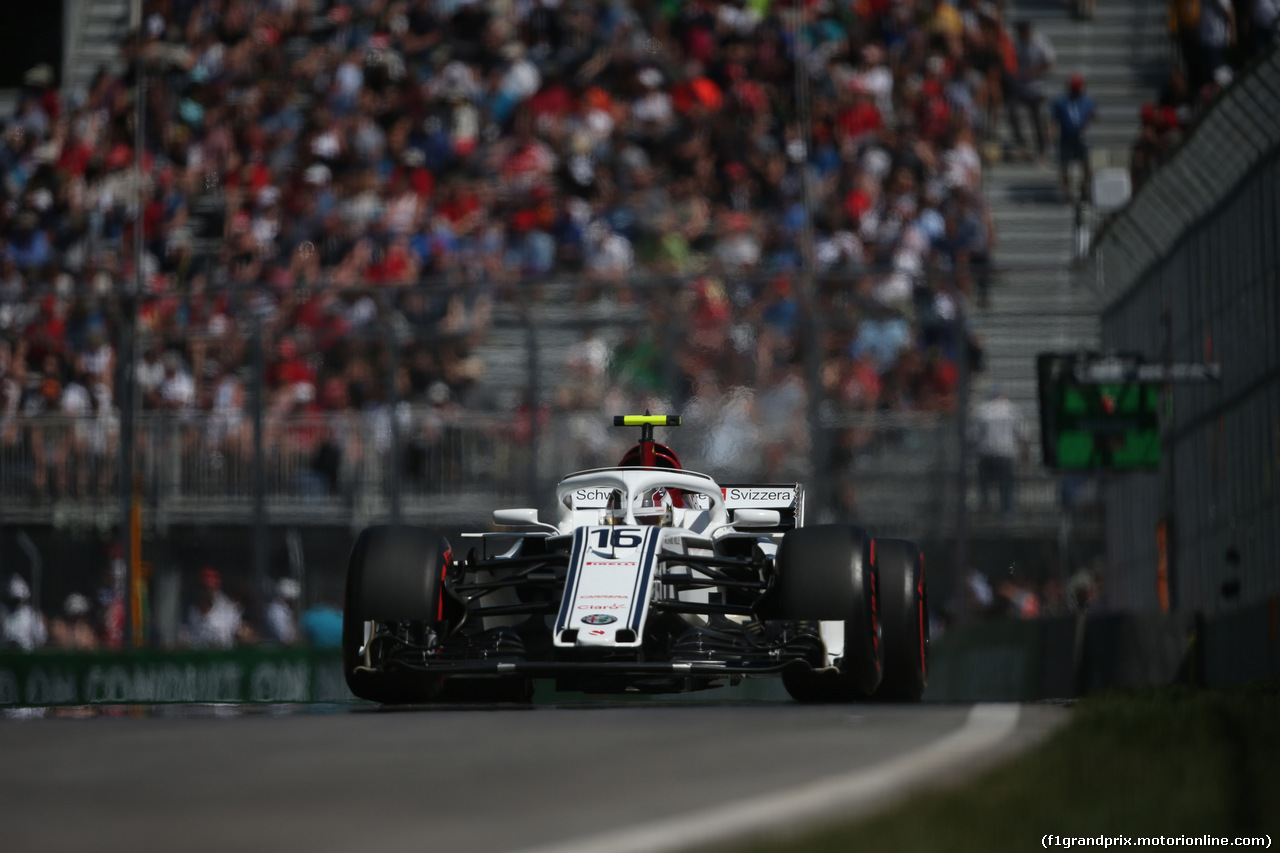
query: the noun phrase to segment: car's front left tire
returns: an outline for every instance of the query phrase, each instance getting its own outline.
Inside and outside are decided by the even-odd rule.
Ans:
[[[344,604],[342,651],[344,677],[351,692],[361,698],[385,704],[432,701],[439,693],[441,678],[383,665],[381,644],[367,645],[367,636],[381,624],[407,624],[409,630],[423,636],[438,625],[441,617],[442,572],[447,568],[448,541],[441,533],[417,527],[381,525],[367,527],[359,534],[349,559]]]

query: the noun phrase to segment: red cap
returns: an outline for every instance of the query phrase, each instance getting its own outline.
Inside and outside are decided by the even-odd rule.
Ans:
[[[1085,82],[1083,77],[1079,73],[1070,75],[1068,82],[1069,89],[1073,92],[1082,92],[1085,86]]]

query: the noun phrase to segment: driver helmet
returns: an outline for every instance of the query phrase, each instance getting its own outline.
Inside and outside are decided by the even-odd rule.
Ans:
[[[602,523],[612,525],[624,524],[626,520],[626,507],[625,498],[621,490],[614,489],[602,513]]]
[[[635,519],[637,524],[651,526],[673,526],[673,501],[669,491],[664,486],[644,491],[634,511]]]

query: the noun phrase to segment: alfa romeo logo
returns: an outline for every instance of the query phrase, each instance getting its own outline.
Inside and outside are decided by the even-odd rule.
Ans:
[[[604,625],[611,624],[617,621],[616,617],[606,614],[590,614],[581,618],[581,622],[592,625]]]

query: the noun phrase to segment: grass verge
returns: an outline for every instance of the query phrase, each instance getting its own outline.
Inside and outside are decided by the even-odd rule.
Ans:
[[[861,851],[943,851],[957,853],[1040,849],[1042,835],[1076,836],[1242,836],[1280,833],[1280,682],[1265,682],[1227,690],[1175,687],[1093,696],[1076,703],[1071,720],[1037,747],[957,788],[916,795],[885,813],[780,842],[732,847],[733,853],[760,853],[781,850],[815,853]]]

